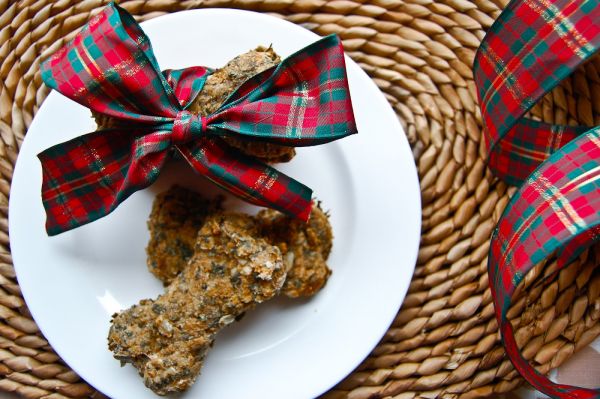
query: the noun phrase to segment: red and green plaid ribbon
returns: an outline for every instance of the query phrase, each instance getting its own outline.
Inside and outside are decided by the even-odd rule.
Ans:
[[[214,113],[205,117],[192,114],[186,109],[200,91],[210,70],[201,66],[161,73],[148,38],[131,15],[112,3],[87,23],[74,39],[41,65],[42,78],[48,86],[96,112],[127,122],[127,126],[96,131],[52,147],[39,154],[43,172],[42,197],[47,215],[46,229],[49,235],[55,235],[107,215],[131,194],[152,184],[175,149],[196,171],[232,193],[256,205],[271,207],[305,220],[310,214],[312,190],[267,165],[226,145],[220,136],[236,136],[293,146],[307,146],[326,143],[357,132],[348,87],[342,44],[335,35],[328,36],[308,46],[282,61],[278,66],[267,70],[248,80]]]
[[[530,269],[543,260],[556,254],[559,270],[600,238],[600,128],[559,126],[547,124],[524,117],[525,113],[543,96],[600,48],[600,4],[598,0],[577,1],[569,0],[513,0],[502,13],[488,32],[475,57],[474,71],[485,129],[485,139],[489,153],[489,165],[498,176],[508,182],[522,185],[512,198],[493,233],[488,264],[490,283],[501,333],[508,355],[515,367],[528,382],[547,395],[558,398],[600,398],[600,390],[595,390],[555,384],[533,369],[520,353],[507,314],[514,291]]]

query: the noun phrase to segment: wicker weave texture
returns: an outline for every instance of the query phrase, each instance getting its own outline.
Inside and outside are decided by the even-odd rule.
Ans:
[[[496,180],[485,166],[481,135],[481,123],[471,68],[477,46],[507,0],[334,0],[209,0],[205,1],[137,0],[120,3],[141,21],[183,9],[207,7],[231,7],[272,13],[323,35],[336,32],[343,40],[346,51],[372,77],[397,112],[410,141],[420,177],[423,206],[423,229],[417,267],[405,303],[381,343],[357,370],[324,396],[329,399],[348,398],[479,397],[512,390],[522,382],[500,344],[487,277],[486,260],[491,232],[514,189]],[[49,91],[41,83],[38,62],[63,45],[107,1],[0,1],[0,376],[0,390],[16,392],[27,398],[101,397],[61,361],[39,332],[22,299],[11,260],[8,232],[8,198],[12,173],[20,145],[32,118]],[[596,270],[600,251],[590,250],[558,275],[553,273],[556,264],[539,265],[524,279],[509,315],[525,355],[543,373],[561,364],[576,350],[600,335],[600,271]],[[600,125],[600,57],[595,57],[548,95],[532,111],[532,116],[554,123]]]

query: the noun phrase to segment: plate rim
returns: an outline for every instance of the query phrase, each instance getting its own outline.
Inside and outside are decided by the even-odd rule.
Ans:
[[[290,25],[298,27],[313,35],[316,40],[319,36],[297,25],[290,22],[281,20],[275,17],[255,11],[223,8],[209,8],[205,9],[199,9],[179,11],[160,16],[141,23],[142,27],[144,28],[153,24],[157,21],[163,20],[167,18],[176,18],[178,14],[205,13],[224,13],[247,14],[252,14],[261,18],[273,19]],[[416,195],[418,214],[418,226],[417,230],[419,234],[416,235],[416,243],[413,254],[407,254],[411,261],[412,266],[410,274],[407,278],[408,282],[401,296],[400,302],[394,314],[388,321],[386,329],[382,331],[380,339],[381,339],[392,323],[396,315],[406,296],[408,288],[414,272],[419,246],[421,229],[422,205],[421,201],[420,190],[416,190]],[[359,365],[378,344],[380,340],[376,340],[365,353],[361,354],[357,363],[355,364],[338,379],[332,382],[330,386],[324,390],[319,392],[320,395],[332,387],[348,375],[355,367]],[[83,376],[89,373],[77,370],[69,363],[66,364],[78,373],[89,384],[100,391],[95,385],[94,380]],[[12,194],[15,180],[14,177],[18,176],[19,164],[22,157],[18,156],[15,166],[15,174],[11,183],[10,192]],[[408,149],[410,150],[410,146],[405,136],[404,130],[398,121],[396,121],[398,134],[403,135],[403,141],[406,141]],[[15,252],[11,249],[11,254],[13,254],[13,262],[18,279],[19,277],[17,261],[18,256],[14,256]],[[363,76],[362,79],[366,79],[375,85],[371,78],[359,67],[357,68]],[[417,184],[418,189],[418,180],[416,165],[413,166],[413,179]],[[30,293],[25,290],[21,293],[29,307],[27,297]],[[27,144],[27,135],[26,135],[19,152],[19,156],[23,149]],[[39,325],[36,320],[36,324],[44,335],[46,337],[45,326]],[[12,221],[14,218],[9,217],[9,232],[14,230]],[[386,104],[389,111],[396,117],[396,114],[384,98]],[[10,217],[13,201],[9,200],[9,215]],[[56,349],[56,353],[63,359],[63,355]],[[45,106],[42,103],[36,115]],[[46,338],[54,349],[55,347],[49,338]],[[53,92],[48,96],[55,96],[58,94]],[[383,98],[383,93],[378,89],[380,96]],[[31,311],[32,316],[35,321],[34,311]],[[414,162],[412,155],[410,159]],[[349,59],[346,54],[346,59]]]

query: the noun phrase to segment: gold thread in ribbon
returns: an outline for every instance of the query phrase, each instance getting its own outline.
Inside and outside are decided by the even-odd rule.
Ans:
[[[253,188],[257,191],[261,192],[270,190],[273,185],[278,177],[278,173],[275,171],[268,171],[260,175],[255,184]]]
[[[575,26],[571,22],[568,16],[563,15],[562,11],[549,1],[545,0],[535,0],[542,4],[542,8],[534,2],[530,0],[526,2],[530,8],[539,14],[553,29],[561,38],[563,38],[567,45],[578,57],[583,58],[588,54],[593,52],[593,48],[585,38],[579,32],[575,30]],[[544,12],[544,8],[547,10],[551,10],[555,17],[550,19],[547,12]],[[574,40],[569,40],[569,36],[572,36]],[[557,18],[560,22],[558,23],[554,22]],[[574,10],[579,9],[575,7]]]
[[[584,227],[585,223],[579,216],[568,200],[561,194],[559,189],[546,178],[538,175],[532,186],[555,212],[558,217],[564,226],[573,234],[577,231],[576,225],[580,227]],[[551,195],[547,193],[550,191]]]

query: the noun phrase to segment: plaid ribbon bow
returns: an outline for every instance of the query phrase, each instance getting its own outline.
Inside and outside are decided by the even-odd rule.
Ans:
[[[337,36],[332,35],[319,40],[282,61],[280,65],[262,72],[246,82],[214,113],[205,117],[191,114],[186,108],[200,91],[210,70],[202,67],[160,71],[149,40],[131,15],[112,2],[88,23],[74,39],[41,65],[42,78],[47,85],[73,100],[99,113],[118,119],[122,126],[90,133],[50,148],[39,154],[43,172],[42,197],[47,216],[46,228],[49,235],[55,235],[107,215],[131,194],[152,184],[175,149],[195,170],[223,188],[253,204],[271,207],[307,221],[310,212],[312,190],[269,166],[228,146],[219,136],[235,135],[291,146],[307,146],[321,144],[357,133],[347,82],[343,49]]]
[[[508,355],[515,367],[528,382],[547,395],[558,398],[600,398],[600,391],[553,383],[533,369],[520,353],[507,315],[513,293],[528,271],[540,262],[556,253],[558,271],[600,238],[600,126],[594,128],[550,125],[524,117],[525,113],[543,96],[600,48],[600,4],[598,0],[577,1],[571,0],[513,0],[490,28],[475,57],[474,71],[485,128],[485,139],[489,153],[489,166],[500,177],[509,183],[522,185],[512,198],[493,233],[488,260],[489,279],[503,341]]]

